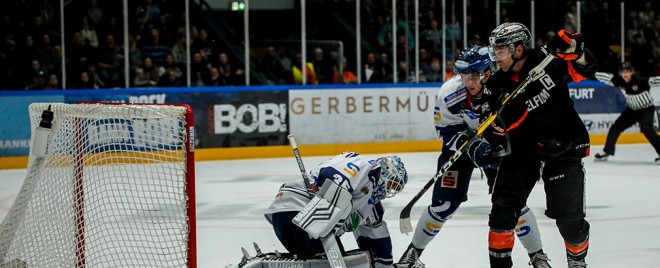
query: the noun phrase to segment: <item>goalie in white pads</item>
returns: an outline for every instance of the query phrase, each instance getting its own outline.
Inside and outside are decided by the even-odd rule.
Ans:
[[[347,232],[353,232],[360,249],[370,252],[376,267],[385,267],[393,263],[391,239],[386,224],[383,220],[384,211],[381,201],[386,198],[392,197],[402,190],[407,182],[408,176],[403,163],[398,156],[387,156],[372,160],[353,152],[344,152],[326,161],[310,171],[310,182],[313,192],[310,200],[310,192],[302,181],[288,182],[281,186],[275,200],[266,211],[265,216],[273,226],[276,235],[286,249],[300,258],[309,258],[325,251],[319,238],[332,232],[338,237]]]
[[[438,137],[443,140],[443,146],[441,154],[438,160],[438,170],[449,159],[468,138],[468,133],[477,131],[481,114],[488,114],[490,110],[486,101],[491,96],[485,84],[493,71],[493,64],[490,58],[487,47],[473,46],[464,49],[455,64],[456,75],[442,85],[436,99],[434,122]],[[446,221],[452,218],[461,204],[466,201],[471,176],[475,166],[482,168],[487,177],[488,185],[492,187],[497,171],[500,159],[497,155],[505,153],[503,148],[491,148],[490,144],[484,140],[477,140],[469,145],[468,149],[435,183],[431,203],[426,210],[422,213],[415,229],[411,243],[399,261],[396,267],[407,267],[416,263],[423,250],[440,231]],[[538,226],[533,212],[525,206],[522,210],[516,226],[516,234],[530,256],[530,264],[534,267],[549,267],[548,259],[543,250]]]

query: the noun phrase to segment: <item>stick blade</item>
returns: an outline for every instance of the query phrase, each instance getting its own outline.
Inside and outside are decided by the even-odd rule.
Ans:
[[[400,218],[400,232],[407,235],[409,233],[413,231],[413,228],[411,222],[410,217],[405,217],[407,218]]]

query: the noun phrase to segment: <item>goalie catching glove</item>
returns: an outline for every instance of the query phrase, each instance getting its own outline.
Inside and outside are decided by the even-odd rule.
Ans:
[[[345,189],[341,187],[331,180],[325,180],[321,188],[307,205],[293,218],[292,222],[307,232],[312,238],[317,239],[327,236],[332,231],[336,231],[341,229],[352,210],[352,195]]]
[[[584,44],[582,35],[578,33],[573,33],[563,29],[558,31],[547,44],[547,51],[555,56],[567,61],[571,61],[576,60],[582,57],[584,52]]]

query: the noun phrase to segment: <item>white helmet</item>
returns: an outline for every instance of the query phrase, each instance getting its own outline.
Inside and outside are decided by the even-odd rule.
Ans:
[[[380,200],[391,197],[402,191],[408,180],[408,175],[403,163],[399,157],[395,155],[378,158],[377,161],[380,167],[380,179],[376,191],[375,197]]]

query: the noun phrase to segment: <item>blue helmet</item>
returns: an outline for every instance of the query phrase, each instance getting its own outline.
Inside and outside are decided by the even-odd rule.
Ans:
[[[481,76],[487,70],[491,69],[493,65],[490,57],[488,48],[476,45],[469,47],[465,48],[458,58],[458,59],[455,63],[455,69],[457,73],[462,74],[468,74],[477,73]]]

